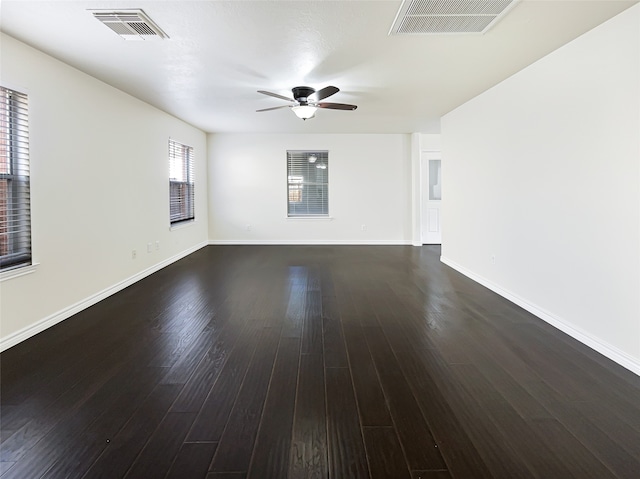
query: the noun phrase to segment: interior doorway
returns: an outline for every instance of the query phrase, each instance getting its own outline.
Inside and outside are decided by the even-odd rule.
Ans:
[[[421,240],[422,244],[442,244],[441,221],[442,185],[442,163],[441,152],[437,151],[422,151],[420,168],[421,174]]]

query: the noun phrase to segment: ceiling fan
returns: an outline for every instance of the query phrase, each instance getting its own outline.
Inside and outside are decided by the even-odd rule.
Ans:
[[[355,110],[358,106],[349,104],[322,102],[320,101],[340,91],[336,86],[328,86],[317,91],[311,87],[301,86],[292,88],[293,99],[291,98],[267,91],[257,91],[259,93],[292,102],[292,104],[256,110],[258,112],[268,111],[283,108],[291,108],[294,113],[300,118],[304,120],[309,119],[314,117],[317,109],[320,108],[342,110]]]

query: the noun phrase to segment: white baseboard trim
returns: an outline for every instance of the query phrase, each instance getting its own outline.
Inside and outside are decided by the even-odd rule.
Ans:
[[[206,246],[207,242],[205,241],[183,251],[152,266],[128,278],[105,289],[51,315],[31,325],[0,339],[0,352],[12,347],[87,308],[112,295],[150,275],[171,264]]]
[[[464,275],[517,305],[587,346],[636,374],[640,376],[640,360],[586,332],[566,321],[511,292],[502,288],[494,283],[481,276],[474,273],[451,260],[441,255],[440,261]]]
[[[241,240],[209,240],[208,244],[211,245],[411,245],[412,241],[402,240],[262,240],[249,240],[243,239]]]

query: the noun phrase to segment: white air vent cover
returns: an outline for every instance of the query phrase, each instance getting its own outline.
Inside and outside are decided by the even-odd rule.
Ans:
[[[484,33],[500,19],[518,0],[403,0],[389,35],[419,34]]]
[[[90,10],[93,16],[123,38],[127,40],[155,40],[169,38],[167,34],[154,23],[142,10],[136,9],[126,9],[117,11],[95,10]]]

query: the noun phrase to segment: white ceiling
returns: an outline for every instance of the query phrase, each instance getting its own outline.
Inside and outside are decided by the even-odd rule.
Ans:
[[[591,0],[522,0],[493,28],[484,35],[388,36],[401,0],[379,1],[58,1],[2,0],[0,11],[0,30],[207,132],[374,133],[439,133],[439,117],[490,87],[639,1]],[[302,122],[287,108],[258,114],[254,110],[287,104],[282,100],[258,94],[256,90],[267,90],[291,97],[290,88],[301,84],[319,88],[333,84],[342,90],[325,101],[358,104],[357,111],[320,110],[313,120]],[[125,41],[92,17],[88,9],[112,9],[141,7],[171,38],[164,41]]]

